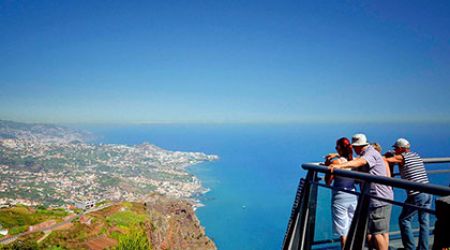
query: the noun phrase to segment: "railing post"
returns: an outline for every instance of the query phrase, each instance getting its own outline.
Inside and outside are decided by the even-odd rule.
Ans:
[[[314,172],[313,176],[312,176],[307,180],[310,182],[309,191],[309,195],[307,205],[307,209],[304,228],[305,228],[303,239],[303,247],[300,249],[311,249],[312,244],[313,246],[315,231],[316,212],[317,204],[317,198],[318,186],[314,182],[318,181],[317,178],[317,172]]]
[[[301,178],[298,187],[296,195],[292,209],[290,218],[284,240],[282,249],[284,250],[293,249],[297,249],[299,240],[297,235],[299,219],[300,209],[301,205],[304,201],[303,197],[305,196],[305,188],[306,182],[304,178]]]
[[[317,185],[313,184],[317,177],[317,172],[310,170],[309,169],[306,180],[303,187],[301,200],[297,209],[298,212],[294,215],[295,218],[292,223],[293,227],[286,237],[284,244],[283,249],[306,250],[311,249],[312,244],[314,240],[314,228],[316,211],[317,193]]]
[[[359,196],[357,207],[351,225],[344,248],[344,250],[364,249],[364,247],[367,235],[367,228],[369,211],[370,201],[370,197],[368,196],[369,190],[371,183],[369,182],[364,182],[361,191],[360,198]]]
[[[317,185],[313,184],[317,177],[317,172],[313,171],[309,171],[306,181],[308,184],[305,190],[305,194],[304,201],[301,207],[300,218],[299,222],[300,226],[299,235],[300,236],[298,249],[303,250],[307,250],[311,249],[312,244],[314,240],[314,230],[316,210],[317,194]]]
[[[436,203],[436,215],[437,219],[435,223],[434,239],[433,250],[438,250],[445,249],[450,247],[450,240],[448,236],[450,229],[450,213],[449,215],[450,207],[450,196],[446,196],[436,200],[435,205]]]
[[[381,176],[376,176],[355,171],[351,171],[335,170],[335,175],[362,181],[361,182],[361,192],[359,195],[358,203],[348,235],[344,249],[349,250],[366,248],[369,217],[371,199],[377,199],[377,197],[372,198],[369,191],[372,183],[376,183],[406,190],[416,190],[422,192],[440,196],[446,196],[450,195],[450,188],[442,185],[418,183],[400,179]],[[283,245],[283,249],[309,249],[313,246],[314,232],[314,227],[316,208],[317,191],[318,185],[314,181],[317,177],[317,173],[328,173],[330,170],[318,163],[305,163],[301,166],[308,172],[304,187],[299,198],[299,203],[293,206],[294,208],[290,218],[292,222],[288,224],[287,236]],[[450,221],[447,222],[450,200],[446,200],[446,204],[442,203],[439,204],[446,207],[438,211],[444,212],[444,216],[438,216],[440,226],[436,225],[434,250],[439,246],[449,247],[450,243],[449,236],[447,238]],[[402,203],[395,201],[379,197],[380,200],[397,205]],[[425,210],[431,213],[436,213],[433,210],[427,209]],[[438,203],[436,204],[436,210],[438,210]],[[443,234],[440,236],[436,235]]]

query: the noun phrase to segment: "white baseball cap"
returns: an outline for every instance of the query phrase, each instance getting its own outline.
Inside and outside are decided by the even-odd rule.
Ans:
[[[360,133],[352,136],[352,146],[365,146],[369,144],[367,140],[367,138],[365,134]]]
[[[406,148],[410,148],[410,143],[404,138],[401,138],[397,139],[395,143],[392,147]]]

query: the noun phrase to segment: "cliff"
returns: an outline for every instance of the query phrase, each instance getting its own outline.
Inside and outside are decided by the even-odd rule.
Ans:
[[[89,211],[59,219],[57,224],[52,223],[50,228],[38,227],[34,230],[29,230],[18,235],[18,239],[8,244],[3,245],[3,249],[134,249],[188,249],[203,250],[216,249],[215,245],[206,235],[192,208],[192,204],[183,200],[168,198],[157,193],[146,198],[145,202],[140,203],[130,202],[124,202],[107,204],[102,208]],[[1,218],[7,218],[11,208],[2,208],[0,212]],[[27,217],[33,216],[36,210],[30,208]],[[31,225],[20,225],[30,228]],[[15,217],[15,221],[22,221]]]
[[[214,244],[205,234],[205,232],[195,214],[190,203],[186,201],[182,200],[167,199],[159,195],[153,195],[146,200],[145,205],[148,214],[149,214],[152,221],[152,230],[147,230],[151,242],[155,249],[191,249],[195,250],[206,249],[216,249]]]

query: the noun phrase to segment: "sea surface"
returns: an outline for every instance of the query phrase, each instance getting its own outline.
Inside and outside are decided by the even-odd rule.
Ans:
[[[410,141],[414,150],[424,157],[441,157],[450,156],[450,124],[305,124],[271,125],[250,124],[246,125],[183,125],[83,126],[82,128],[95,133],[98,142],[131,145],[148,142],[169,150],[198,151],[221,156],[219,161],[204,163],[189,168],[190,172],[199,177],[204,185],[212,190],[202,196],[201,200],[205,205],[196,212],[209,237],[214,240],[220,250],[255,249],[280,249],[283,239],[299,179],[306,174],[299,165],[306,162],[319,162],[328,152],[333,152],[336,139],[361,132],[366,133],[369,141],[381,143],[383,151],[390,150],[393,143],[398,137],[405,137]],[[316,239],[331,238],[330,191],[320,189],[319,194],[316,227]],[[450,174],[430,175],[432,183],[450,185]],[[398,230],[397,219],[400,209],[394,208],[391,221],[391,230]],[[429,165],[428,169],[449,169],[449,164]],[[395,194],[396,200],[404,200],[405,196],[404,191],[398,190]]]

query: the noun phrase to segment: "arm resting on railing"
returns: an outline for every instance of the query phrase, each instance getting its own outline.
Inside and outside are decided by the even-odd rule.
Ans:
[[[330,164],[329,167],[330,171],[334,173],[334,169],[352,169],[359,168],[367,164],[367,161],[363,158],[358,158],[341,164]]]
[[[419,183],[401,179],[381,176],[376,176],[365,173],[354,171],[350,171],[335,169],[334,174],[338,176],[347,177],[364,181],[373,182],[391,186],[393,187],[405,189],[410,190],[415,190],[428,193],[435,195],[439,195],[443,196],[450,195],[450,187],[440,185]],[[321,166],[316,163],[306,163],[301,166],[307,170],[311,170],[323,173],[330,173],[330,169],[326,167]]]

